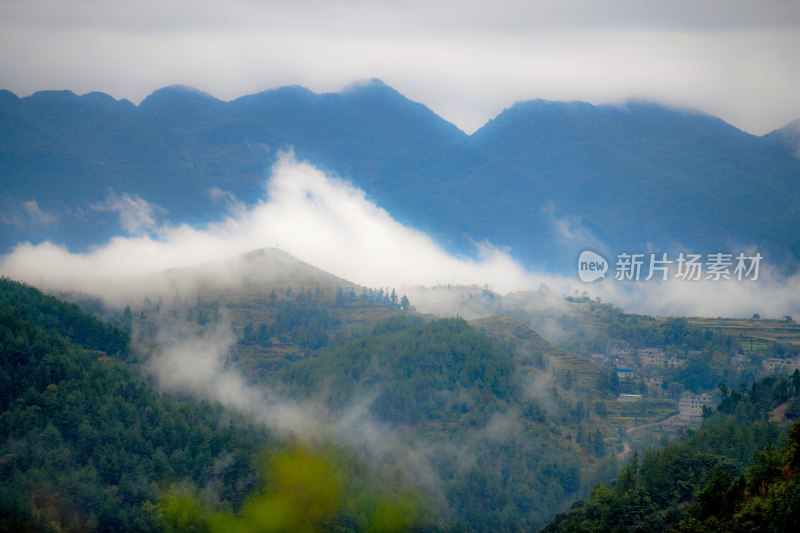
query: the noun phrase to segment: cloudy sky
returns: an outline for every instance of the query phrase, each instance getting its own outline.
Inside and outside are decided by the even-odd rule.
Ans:
[[[379,77],[412,99],[425,104],[466,131],[472,131],[512,103],[522,99],[583,100],[595,103],[619,102],[632,97],[695,108],[714,114],[751,133],[762,134],[800,117],[800,3],[795,0],[680,0],[651,2],[647,0],[471,1],[296,0],[289,2],[246,0],[141,0],[137,2],[108,0],[1,0],[0,13],[0,86],[23,96],[42,89],[70,89],[78,93],[98,90],[137,102],[159,87],[187,83],[225,100],[283,85],[300,84],[318,92],[337,90],[357,80]]]

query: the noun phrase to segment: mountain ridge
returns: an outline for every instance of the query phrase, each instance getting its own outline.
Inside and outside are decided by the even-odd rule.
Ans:
[[[770,262],[794,268],[799,263],[800,236],[792,223],[800,214],[800,160],[795,154],[792,123],[759,138],[698,110],[679,110],[643,100],[614,105],[534,100],[515,103],[469,136],[422,104],[410,100],[378,79],[331,93],[316,93],[299,86],[286,86],[225,101],[193,88],[177,85],[156,90],[138,105],[100,93],[75,94],[69,91],[41,91],[21,99],[7,90],[0,99],[0,204],[7,213],[0,222],[0,246],[7,250],[22,239],[38,242],[48,239],[82,250],[123,232],[111,213],[93,210],[110,192],[135,194],[168,210],[170,222],[204,223],[213,218],[214,206],[207,193],[213,187],[231,192],[248,204],[262,198],[264,178],[281,150],[293,149],[297,157],[354,183],[397,220],[427,233],[452,252],[474,254],[472,243],[486,240],[507,249],[528,267],[564,272],[570,270],[577,248],[593,245],[607,252],[643,250],[649,242],[657,249],[703,251],[756,245],[770,254]],[[31,199],[60,222],[49,227],[34,224],[22,205]],[[570,221],[585,239],[577,243],[563,237],[563,221]],[[86,220],[74,215],[80,208]]]
[[[423,108],[430,109],[425,104],[408,99],[398,91],[378,78],[374,78],[349,84],[338,91],[330,91],[316,92],[299,84],[284,85],[238,96],[225,100],[193,86],[184,84],[172,84],[154,90],[142,99],[138,104],[127,98],[119,98],[102,91],[91,91],[79,94],[70,89],[43,89],[35,91],[28,95],[20,95],[9,89],[0,88],[0,98],[20,101],[54,95],[61,95],[109,101],[131,105],[138,108],[147,100],[164,93],[192,94],[205,97],[205,99],[225,104],[230,104],[267,94],[290,93],[297,95],[305,94],[309,97],[328,96],[340,96],[376,88],[397,95]],[[535,97],[527,99],[517,100],[489,119],[471,134],[465,132],[452,122],[431,111],[441,119],[457,128],[466,136],[470,136],[488,125],[505,112],[519,106],[536,105],[543,104],[547,105],[554,104],[562,107],[595,108],[615,110],[627,110],[632,106],[651,106],[673,111],[688,115],[697,115],[711,118],[752,137],[763,138],[793,126],[800,122],[800,118],[789,118],[787,122],[761,135],[751,133],[721,118],[694,107],[685,107],[668,105],[655,100],[637,97],[626,98],[621,103],[593,103],[583,100],[556,100]]]

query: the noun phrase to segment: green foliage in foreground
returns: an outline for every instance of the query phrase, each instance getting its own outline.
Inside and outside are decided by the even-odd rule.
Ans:
[[[641,457],[637,454],[612,484],[596,486],[588,500],[575,504],[569,512],[558,516],[545,530],[551,532],[586,531],[639,531],[643,532],[672,530],[689,531],[791,531],[800,525],[800,422],[796,422],[789,435],[788,442],[779,450],[773,447],[786,433],[784,428],[766,420],[767,413],[776,406],[800,394],[793,385],[799,380],[796,375],[791,378],[780,376],[766,378],[746,390],[732,392],[722,386],[723,400],[715,414],[706,420],[701,428],[685,439],[654,450],[649,450]]]
[[[166,494],[161,498],[157,510],[161,526],[167,531],[207,531],[212,533],[306,531],[370,531],[381,532],[406,531],[421,525],[422,507],[419,499],[410,492],[387,496],[384,491],[352,470],[358,464],[332,449],[315,449],[295,445],[272,454],[264,468],[265,485],[248,498],[238,513],[214,511],[204,506],[198,494],[179,489]]]

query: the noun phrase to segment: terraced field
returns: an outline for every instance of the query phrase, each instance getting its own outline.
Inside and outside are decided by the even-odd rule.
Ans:
[[[737,338],[748,356],[772,356],[771,343],[778,342],[794,346],[800,346],[800,325],[796,321],[780,320],[759,320],[690,318],[689,321],[700,326],[717,330],[723,333]]]

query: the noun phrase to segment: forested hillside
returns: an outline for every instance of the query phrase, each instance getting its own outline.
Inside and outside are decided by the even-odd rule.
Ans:
[[[225,505],[238,506],[255,481],[250,464],[252,453],[272,442],[268,433],[211,403],[192,404],[159,394],[119,358],[127,349],[126,334],[82,313],[74,305],[62,303],[28,287],[3,278],[0,285],[0,472],[3,482],[0,491],[0,530],[88,530],[123,531],[158,528],[158,518],[147,506],[156,504],[159,494],[175,483],[189,482],[208,489],[214,500]]]

